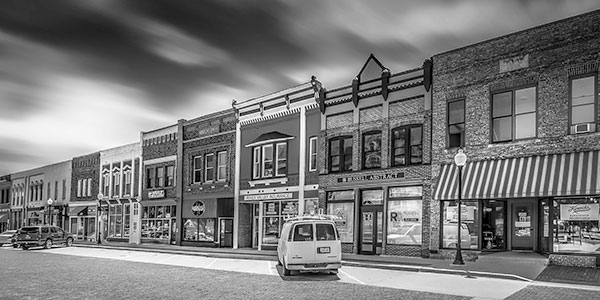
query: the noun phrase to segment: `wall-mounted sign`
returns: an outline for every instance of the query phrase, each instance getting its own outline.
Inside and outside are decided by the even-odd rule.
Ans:
[[[193,215],[197,216],[201,216],[204,213],[205,209],[205,203],[199,200],[195,202],[194,203],[192,206],[192,211]]]
[[[218,124],[207,127],[203,127],[199,128],[198,132],[199,136],[204,136],[219,133],[219,124]]]
[[[277,193],[275,194],[270,194],[252,195],[248,195],[244,196],[244,201],[257,201],[268,200],[285,199],[289,199],[293,198],[293,194],[291,193]]]
[[[600,204],[560,204],[560,220],[572,221],[585,220],[596,221],[600,219],[599,216]]]
[[[163,190],[156,190],[152,191],[149,191],[148,194],[148,198],[153,199],[160,198],[164,198],[165,196],[165,191]]]
[[[356,182],[363,181],[364,181],[386,180],[391,179],[404,178],[404,173],[402,172],[397,172],[395,173],[378,174],[368,175],[356,175],[345,177],[341,177],[337,179],[338,183]]]

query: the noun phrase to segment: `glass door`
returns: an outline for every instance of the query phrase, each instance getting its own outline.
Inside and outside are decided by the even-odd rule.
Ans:
[[[482,249],[491,250],[506,250],[505,221],[506,217],[505,208],[505,202],[496,200],[483,200],[482,228]]]
[[[360,237],[359,253],[372,255],[381,254],[381,250],[383,237],[383,210],[381,206],[369,206],[367,207],[363,207],[361,212]]]
[[[530,201],[519,201],[512,204],[512,248],[516,250],[533,250],[534,244],[534,232],[535,216],[534,203]]]

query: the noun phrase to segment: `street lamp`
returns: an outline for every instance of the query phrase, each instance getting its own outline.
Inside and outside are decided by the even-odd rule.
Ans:
[[[467,157],[463,150],[459,149],[457,153],[454,157],[454,161],[458,169],[458,204],[457,202],[458,207],[457,211],[458,217],[457,215],[458,226],[457,233],[458,240],[457,244],[456,255],[453,264],[456,265],[464,265],[464,263],[461,251],[461,246],[462,242],[461,231],[462,224],[461,223],[461,216],[462,212],[461,208],[462,192],[462,169],[466,163]]]
[[[47,200],[48,208],[48,217],[47,224],[50,225],[51,225],[52,221],[51,208],[52,202],[53,204],[53,200],[54,199],[50,198]]]

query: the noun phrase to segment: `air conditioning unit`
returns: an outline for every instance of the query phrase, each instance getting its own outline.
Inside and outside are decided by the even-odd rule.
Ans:
[[[595,131],[595,124],[591,123],[585,123],[583,124],[579,124],[572,126],[572,130],[574,134],[586,133]]]

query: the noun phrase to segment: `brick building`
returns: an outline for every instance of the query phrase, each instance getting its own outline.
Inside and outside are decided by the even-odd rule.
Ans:
[[[0,177],[0,232],[4,232],[10,228],[10,209],[11,187],[11,175],[5,175]]]
[[[175,244],[177,234],[177,204],[180,192],[176,185],[178,132],[178,126],[177,124],[141,133],[143,170],[141,174],[143,179],[141,198],[141,242],[150,242]]]
[[[323,88],[319,94],[321,131],[318,142],[319,199],[328,214],[338,216],[341,220],[338,229],[341,235],[343,252],[373,255],[379,254],[428,257],[429,251],[429,212],[431,189],[430,173],[431,99],[430,91],[431,77],[431,64],[427,60],[422,67],[394,74],[381,63],[375,56],[371,55],[350,85],[327,91]]]
[[[315,97],[321,84],[313,77],[309,82],[256,98],[233,104],[238,120],[235,133],[236,138],[235,191],[235,209],[234,227],[237,231],[234,236],[233,247],[251,247],[261,249],[276,249],[282,223],[289,217],[318,212],[318,174],[316,160],[320,118]]]
[[[69,220],[68,231],[75,234],[77,240],[90,241],[96,241],[97,237],[96,225],[97,215],[97,197],[99,190],[100,152],[97,152],[72,158],[72,165],[71,186],[70,193],[71,199],[68,212]]]
[[[178,164],[181,168],[177,174],[177,185],[182,190],[179,205],[177,228],[181,228],[180,232],[177,237],[177,243],[182,245],[208,247],[233,247],[234,190],[235,134],[235,116],[232,108],[190,120],[179,120],[178,125],[179,130],[178,147]]]
[[[598,237],[598,224],[600,184],[600,146],[598,94],[598,74],[600,62],[600,10],[584,14],[496,38],[433,56],[433,90],[432,173],[436,183],[431,219],[431,251],[450,256],[456,246],[458,185],[457,168],[452,162],[458,148],[463,148],[468,161],[463,170],[461,215],[466,236],[460,244],[470,252],[523,250],[554,254],[555,259],[561,259],[559,254],[594,253],[599,247],[592,239]],[[595,258],[580,258],[583,264],[591,263]]]
[[[134,143],[100,151],[99,186],[99,193],[97,197],[99,205],[98,209],[100,218],[98,231],[102,239],[134,243],[139,243],[141,217],[139,204],[142,185],[142,159],[141,142]]]

